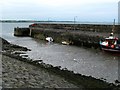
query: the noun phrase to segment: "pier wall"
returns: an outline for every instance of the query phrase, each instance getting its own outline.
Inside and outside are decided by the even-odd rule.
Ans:
[[[64,41],[72,45],[83,46],[89,47],[93,47],[98,48],[99,46],[99,41],[101,37],[102,39],[102,37],[95,35],[91,35],[85,34],[82,32],[77,33],[73,32],[59,30],[55,29],[57,30],[48,29],[36,28],[32,28],[32,30],[31,37],[43,40],[45,40],[46,37],[52,37],[54,41],[54,42],[61,43],[63,42],[61,41]]]
[[[30,25],[28,29],[22,28],[21,29],[15,28],[15,33],[13,34],[20,36],[24,36],[28,35],[26,36],[31,36],[31,37],[43,40],[45,40],[46,37],[52,37],[54,41],[54,42],[61,43],[63,41],[64,41],[72,45],[82,46],[98,48],[99,46],[99,40],[109,35],[109,33],[111,33],[113,26],[114,25],[101,25],[85,24],[33,24],[31,25]],[[114,33],[119,34],[120,34],[120,27],[119,25],[115,25],[115,28]],[[24,30],[21,30],[22,29]]]
[[[29,26],[30,27],[41,28],[45,29],[46,28],[51,29],[55,29],[70,30],[84,31],[87,32],[85,31],[96,32],[103,32],[107,33],[105,32],[110,33],[112,31],[113,25],[109,25],[95,24],[34,24]],[[115,25],[114,32],[115,33],[120,33],[120,25]]]
[[[29,28],[22,28],[16,27],[18,28],[14,28],[14,36],[29,36],[30,30]]]

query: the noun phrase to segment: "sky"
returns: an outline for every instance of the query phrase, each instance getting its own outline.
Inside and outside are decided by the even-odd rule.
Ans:
[[[76,21],[80,21],[99,22],[112,22],[114,18],[115,19],[117,20],[118,18],[118,4],[119,0],[0,0],[0,19],[3,20],[33,20],[50,21],[72,21],[75,19]]]

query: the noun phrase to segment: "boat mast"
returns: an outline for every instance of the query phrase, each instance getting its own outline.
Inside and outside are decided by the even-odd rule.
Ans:
[[[113,24],[112,33],[113,33],[115,29],[115,18]]]

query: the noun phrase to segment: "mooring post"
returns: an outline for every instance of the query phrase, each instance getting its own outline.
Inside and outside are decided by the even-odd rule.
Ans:
[[[32,30],[30,27],[30,31],[29,36],[31,36]]]

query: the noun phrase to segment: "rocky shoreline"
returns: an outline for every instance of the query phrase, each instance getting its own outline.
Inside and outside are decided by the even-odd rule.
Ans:
[[[30,50],[25,47],[23,47],[11,44],[5,40],[3,38],[2,40],[2,54],[1,52],[2,56],[2,88],[78,88],[77,86],[73,84],[66,81],[65,79],[53,74],[48,72],[48,71],[38,67],[29,62],[28,64],[28,60],[25,60],[27,59],[21,57],[17,52],[17,54],[13,53],[14,54],[10,53],[16,50],[18,51],[25,51]]]
[[[44,64],[42,60],[34,61],[31,60],[26,58],[22,58],[19,53],[11,53],[14,51],[25,51],[30,50],[25,47],[23,47],[11,44],[5,40],[1,38],[0,38],[2,41],[2,52],[1,50],[2,58],[2,87],[5,88],[78,88],[81,90],[99,90],[97,89],[101,90],[101,88],[107,90],[117,90],[120,88],[119,85],[115,85],[111,83],[108,83],[104,81],[97,79],[94,78],[90,76],[86,76],[79,74],[75,74],[71,71],[69,71],[66,69],[61,69],[61,67],[60,66],[56,67],[51,66],[53,65]]]

